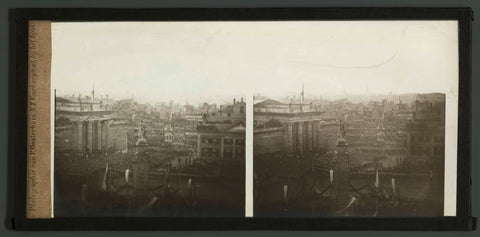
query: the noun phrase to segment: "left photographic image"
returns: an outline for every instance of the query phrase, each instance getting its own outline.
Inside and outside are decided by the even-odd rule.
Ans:
[[[225,67],[219,67],[218,58],[208,52],[219,52],[209,48],[211,35],[218,31],[218,24],[197,22],[108,22],[70,23],[52,23],[52,54],[51,79],[52,109],[54,113],[53,178],[53,211],[55,217],[102,216],[187,217],[245,217],[245,152],[246,96],[228,78]]]

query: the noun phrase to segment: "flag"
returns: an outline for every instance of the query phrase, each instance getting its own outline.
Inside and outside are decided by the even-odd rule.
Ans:
[[[153,205],[158,199],[156,196],[154,196],[151,201],[141,208],[140,211],[141,212],[145,211],[147,209]]]
[[[393,194],[396,195],[396,187],[395,180],[393,177],[391,180],[392,186]]]
[[[108,190],[107,189],[107,182],[106,184],[107,180],[108,168],[108,164],[107,162],[106,167],[104,173],[103,179],[101,185],[101,189],[104,191]]]
[[[352,198],[348,205],[343,209],[336,212],[336,213],[340,213],[345,212],[349,207],[350,209],[350,207],[356,200],[355,196],[354,198],[353,196]]]
[[[130,170],[128,169],[126,169],[125,174],[125,180],[127,184],[129,182],[129,178]]]

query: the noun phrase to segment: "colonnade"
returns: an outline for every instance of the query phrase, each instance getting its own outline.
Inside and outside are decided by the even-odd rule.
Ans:
[[[325,139],[322,134],[321,129],[321,121],[302,121],[288,122],[284,123],[286,130],[284,140],[286,144],[285,151],[291,153],[302,154],[308,152],[312,152],[324,148],[325,144]]]
[[[72,124],[72,149],[82,152],[86,151],[88,152],[105,150],[109,148],[110,128],[110,124],[109,120],[86,120],[82,121],[77,121]]]

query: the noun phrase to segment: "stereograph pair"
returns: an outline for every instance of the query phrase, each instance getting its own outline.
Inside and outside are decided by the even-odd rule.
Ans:
[[[207,218],[214,217],[260,218],[401,217],[452,217],[457,215],[457,148],[459,121],[459,25],[457,20],[376,20],[175,21],[91,21],[83,22],[29,21],[29,97],[30,101],[28,139],[29,155],[26,215],[30,218],[125,217]]]
[[[383,22],[266,22],[248,23],[229,22],[109,23],[52,23],[52,60],[51,85],[54,95],[54,216],[125,215],[162,216],[245,216],[245,162],[253,162],[253,188],[249,189],[248,195],[253,195],[253,216],[440,216],[452,208],[444,208],[446,101],[458,94],[457,24],[453,21]],[[248,118],[253,125],[253,146],[246,147],[246,106],[253,110],[253,117]],[[253,156],[246,160],[245,149],[253,149]],[[248,105],[245,100],[251,90],[256,90]],[[448,121],[454,128],[457,121]]]

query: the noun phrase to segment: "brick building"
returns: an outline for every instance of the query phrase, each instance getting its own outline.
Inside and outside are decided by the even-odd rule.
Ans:
[[[407,131],[408,135],[407,142],[407,155],[410,161],[424,160],[425,161],[438,161],[443,164],[445,144],[445,94],[426,94],[424,95],[419,95],[418,99],[415,103],[415,109],[412,121],[407,124]]]

